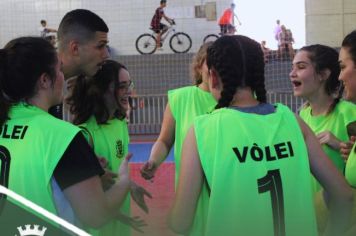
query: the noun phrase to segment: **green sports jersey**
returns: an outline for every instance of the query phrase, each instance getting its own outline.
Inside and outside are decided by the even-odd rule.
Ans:
[[[190,86],[186,87],[180,88],[168,92],[168,102],[170,106],[171,111],[176,123],[175,130],[175,140],[174,153],[176,169],[176,181],[177,181],[180,168],[180,163],[181,151],[184,139],[189,129],[193,122],[195,117],[212,111],[216,105],[216,101],[210,93],[203,90],[196,86]]]
[[[19,194],[41,206],[52,213],[56,214],[55,206],[53,201],[51,184],[50,184],[54,169],[58,163],[68,146],[80,129],[73,125],[55,118],[38,107],[22,103],[11,107],[9,114],[10,119],[1,127],[0,144],[2,155],[6,149],[11,159],[9,169],[9,188]]]
[[[354,188],[356,188],[356,143],[355,143],[349,155],[348,159],[346,163],[345,174],[345,176],[349,184]]]
[[[175,143],[174,147],[175,167],[176,168],[175,175],[175,181],[177,184],[180,169],[181,151],[185,136],[193,122],[195,117],[210,112],[214,109],[216,102],[212,95],[196,86],[189,86],[173,90],[168,92],[168,101],[174,118],[176,123],[175,126]],[[191,229],[189,235],[199,236],[200,235],[204,236],[205,220],[205,207],[208,203],[209,196],[207,188],[203,188],[198,203],[196,214],[197,216]]]
[[[83,129],[83,132],[89,142],[92,143],[95,152],[97,156],[106,158],[108,162],[109,168],[113,172],[117,173],[121,163],[124,159],[128,152],[129,136],[127,124],[125,120],[113,119],[109,120],[106,124],[97,124],[95,117],[91,117],[87,122],[78,126]],[[114,221],[106,225],[99,230],[91,230],[92,235],[109,236],[115,235],[124,236],[131,235],[131,230],[129,226],[118,221]],[[130,216],[130,195],[128,195],[125,200],[120,210],[123,213]]]
[[[209,236],[222,235],[262,235],[266,236],[273,235],[317,235],[317,230],[311,190],[309,159],[302,132],[294,115],[285,105],[277,104],[275,113],[264,115],[241,112],[233,109],[225,108],[217,110],[210,114],[198,117],[194,122],[194,126],[198,151],[205,176],[211,189],[205,235]]]
[[[300,116],[309,126],[316,135],[324,131],[330,131],[335,137],[344,142],[349,139],[346,126],[350,123],[356,120],[356,105],[352,103],[347,101],[341,100],[330,114],[326,115],[313,116],[312,111],[310,106],[303,108],[300,112]],[[332,148],[325,144],[321,146],[327,155],[332,161],[342,174],[344,171],[345,163],[339,151]],[[320,190],[320,185],[313,177],[313,190],[316,192]]]

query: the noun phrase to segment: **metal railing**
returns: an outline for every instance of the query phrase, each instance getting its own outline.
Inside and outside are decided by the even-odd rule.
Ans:
[[[129,126],[129,130],[130,134],[158,134],[160,131],[162,121],[164,112],[167,102],[167,94],[160,94],[158,95],[140,95],[133,98],[133,109],[130,118]],[[294,97],[292,92],[267,92],[267,101],[270,103],[281,103],[289,106],[295,113],[303,103],[302,98]]]

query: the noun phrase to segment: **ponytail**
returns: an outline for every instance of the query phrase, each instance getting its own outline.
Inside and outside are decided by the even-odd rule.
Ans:
[[[340,101],[342,97],[344,89],[343,85],[341,83],[340,85],[340,89],[339,87],[337,94],[335,95],[337,95],[334,99],[332,104],[330,106],[327,112],[327,114],[330,114],[335,108]]]

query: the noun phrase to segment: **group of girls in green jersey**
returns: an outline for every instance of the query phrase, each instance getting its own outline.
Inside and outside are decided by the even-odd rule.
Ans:
[[[339,57],[339,62],[341,70],[339,78],[343,83],[345,92],[345,98],[351,102],[356,103],[356,31],[351,31],[344,39],[341,46]],[[353,189],[355,194],[356,184],[356,149],[355,138],[356,140],[355,124],[348,126],[348,133],[350,137],[350,141],[341,143],[341,152],[346,158],[345,176],[348,182]],[[356,235],[356,203],[354,205],[351,222],[353,227],[350,231],[349,235]]]
[[[53,46],[44,39],[32,37],[22,37],[10,41],[0,52],[0,124],[15,135],[1,136],[0,141],[1,150],[5,157],[1,159],[1,167],[8,166],[4,170],[6,178],[0,178],[5,181],[1,184],[27,198],[42,207],[55,214],[59,214],[57,198],[53,194],[59,189],[75,214],[75,216],[84,227],[98,228],[116,219],[122,219],[120,209],[132,185],[129,175],[128,166],[129,155],[123,158],[122,164],[117,172],[118,179],[107,192],[103,190],[100,177],[104,172],[96,156],[78,127],[53,117],[47,113],[48,109],[61,101],[64,78],[61,68],[61,63]],[[25,127],[19,136],[20,127]]]
[[[306,103],[300,112],[300,117],[283,104],[268,104],[264,82],[264,66],[263,53],[258,42],[244,36],[223,36],[213,43],[205,44],[200,48],[193,61],[196,85],[169,91],[161,133],[141,171],[143,179],[151,179],[175,142],[176,177],[176,192],[168,220],[169,227],[178,234],[197,235],[318,235],[318,230],[313,198],[319,190],[316,180],[321,186],[328,213],[328,220],[323,230],[326,235],[340,235],[346,232],[352,235],[354,229],[350,225],[353,202],[352,187],[356,186],[355,176],[356,156],[352,136],[348,130],[355,118],[356,84],[356,33],[352,32],[343,42],[340,55],[334,49],[321,45],[304,46],[294,58],[290,75],[295,95],[305,99]],[[129,73],[125,66],[109,59],[92,79],[78,78],[68,101],[75,125],[57,119],[47,113],[48,108],[61,102],[64,78],[60,68],[61,64],[52,45],[43,39],[32,37],[22,37],[10,41],[0,52],[0,122],[2,129],[0,144],[2,167],[6,166],[2,184],[28,198],[56,215],[62,203],[57,202],[54,193],[61,192],[72,209],[72,216],[82,226],[95,235],[131,235],[130,228],[116,220],[121,221],[140,231],[144,223],[130,216],[129,192],[135,202],[147,213],[145,197],[151,197],[150,193],[130,180],[128,166],[128,146],[129,140],[127,124],[125,117],[132,85]],[[345,91],[347,102],[341,99],[343,86]],[[343,156],[349,156],[345,166]],[[35,187],[26,183],[35,182]]]
[[[290,76],[295,96],[304,98],[306,102],[299,112],[300,117],[306,122],[313,131],[318,139],[324,151],[342,175],[345,168],[345,162],[340,150],[340,144],[349,140],[347,128],[351,124],[356,122],[356,105],[351,102],[341,99],[343,91],[343,85],[339,79],[340,67],[338,60],[339,54],[336,50],[327,46],[318,44],[303,47],[299,50],[294,58],[292,70]],[[312,183],[313,187],[315,207],[317,215],[319,231],[324,231],[328,217],[326,203],[319,184],[313,177]]]
[[[267,104],[264,86],[264,69],[263,54],[257,42],[244,36],[220,37],[207,51],[207,64],[209,71],[209,90],[217,101],[216,109],[212,113],[201,116],[195,119],[185,138],[182,151],[180,174],[174,203],[170,213],[169,224],[174,231],[181,233],[187,232],[192,224],[196,207],[196,203],[205,180],[210,192],[205,225],[205,235],[318,235],[313,204],[310,170],[327,194],[330,213],[330,220],[326,230],[327,234],[334,235],[347,230],[352,204],[352,193],[342,175],[323,151],[318,140],[307,125],[282,104]]]

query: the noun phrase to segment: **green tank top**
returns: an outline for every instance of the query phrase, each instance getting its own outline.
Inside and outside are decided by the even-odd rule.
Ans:
[[[107,159],[110,170],[116,173],[128,152],[129,138],[128,127],[125,120],[113,119],[109,120],[106,124],[97,124],[95,117],[93,115],[87,122],[78,126],[83,130],[84,135],[90,143],[92,143],[94,150],[97,156],[106,158]],[[115,235],[124,236],[131,235],[131,230],[129,226],[118,221],[114,221],[97,230],[91,230],[91,235],[110,236]],[[130,195],[128,195],[125,200],[120,210],[123,213],[130,216]]]
[[[176,168],[175,175],[175,183],[177,183],[180,169],[181,151],[185,136],[193,122],[195,117],[210,112],[214,109],[216,102],[212,95],[196,86],[189,86],[169,91],[168,94],[168,101],[174,118],[176,123],[175,128],[175,142],[174,146],[175,168]],[[198,202],[196,212],[196,217],[188,235],[200,236],[204,236],[205,220],[207,214],[205,210],[209,197],[207,188],[203,186]]]
[[[55,168],[68,146],[80,129],[71,124],[55,118],[38,107],[22,103],[11,107],[9,114],[10,119],[1,127],[0,134],[0,147],[7,150],[11,158],[9,173],[9,188],[15,192],[39,205],[52,213],[56,214],[56,211],[52,196],[51,179]]]
[[[225,108],[217,110],[210,114],[196,118],[194,125],[198,151],[205,176],[211,189],[205,235],[209,236],[222,235],[293,235],[297,236],[304,235],[317,235],[317,230],[311,190],[310,177],[311,176],[307,151],[302,132],[294,115],[285,105],[277,104],[275,113],[264,115],[249,113],[244,113],[233,109]]]
[[[349,155],[348,159],[346,163],[345,174],[345,176],[349,184],[354,188],[356,188],[356,143],[355,143]]]
[[[313,131],[316,134],[327,130],[334,134],[338,139],[345,142],[349,139],[346,126],[350,123],[356,120],[356,105],[352,103],[347,101],[341,100],[330,114],[326,115],[313,116],[312,111],[310,106],[303,108],[300,112],[300,116],[309,126]],[[339,151],[332,148],[325,144],[322,147],[324,151],[341,173],[344,173],[345,163]],[[316,192],[321,189],[320,184],[312,177],[313,191]]]
[[[169,91],[168,92],[168,102],[170,106],[172,113],[176,123],[175,130],[175,137],[174,152],[176,171],[176,181],[178,180],[178,176],[180,168],[181,152],[182,146],[186,135],[189,129],[193,122],[195,117],[212,111],[216,105],[216,101],[210,93],[205,91],[201,89],[196,86],[189,86]]]

